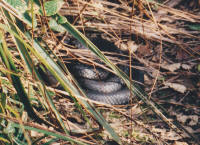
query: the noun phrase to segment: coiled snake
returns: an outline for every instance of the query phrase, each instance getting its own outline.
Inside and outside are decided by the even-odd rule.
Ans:
[[[94,67],[81,63],[77,61],[72,61],[71,63],[67,65],[67,66],[69,70],[74,76],[86,93],[87,96],[91,99],[97,101],[114,105],[125,104],[129,103],[130,97],[130,91],[122,80],[118,77],[112,73],[99,67]],[[107,40],[100,38],[94,38],[91,40],[100,50],[113,52],[122,53],[115,45]],[[137,81],[143,83],[144,81],[144,76],[142,71],[136,69],[132,69],[132,78]],[[71,44],[74,45],[80,49],[87,49],[86,47],[81,44],[77,41],[72,41]],[[127,66],[119,65],[117,66],[121,69],[129,76],[129,67]]]

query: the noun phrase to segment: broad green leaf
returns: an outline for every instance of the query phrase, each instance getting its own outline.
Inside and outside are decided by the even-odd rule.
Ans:
[[[60,9],[64,3],[62,0],[51,0],[53,1],[49,1],[45,2],[44,7],[45,8],[45,12],[46,16],[51,16],[56,14]]]
[[[22,0],[4,0],[4,1],[6,4],[4,8],[8,11],[13,13],[13,15],[14,13],[16,17],[20,18],[20,20],[21,20],[26,24],[31,27],[32,27],[32,20],[33,22],[33,27],[36,27],[37,26],[37,22],[35,18],[33,20],[30,14],[27,12],[29,12],[27,2],[26,2]]]
[[[21,0],[4,0],[16,9],[21,13],[24,13],[27,9],[27,5],[25,1]]]
[[[59,32],[65,32],[66,31],[65,28],[57,23],[56,20],[52,19],[49,21],[49,25],[52,30]]]

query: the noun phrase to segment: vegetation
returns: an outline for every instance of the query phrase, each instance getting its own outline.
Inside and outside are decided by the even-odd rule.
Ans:
[[[171,0],[136,0],[132,1],[126,0],[107,0],[97,1],[71,0],[67,1],[59,0],[44,1],[40,0],[1,0],[0,5],[0,62],[0,81],[1,85],[0,106],[0,144],[51,144],[55,143],[66,144],[177,144],[197,144],[200,135],[199,130],[200,99],[199,78],[200,66],[199,62],[200,44],[200,18],[199,1],[194,0],[188,1],[179,0],[175,1]],[[76,59],[91,62],[96,65],[92,58],[95,54],[105,67],[124,80],[131,92],[137,96],[129,105],[113,106],[89,100],[65,65],[67,61],[64,56],[75,56]],[[128,52],[127,58],[135,58],[145,66],[138,68],[145,72],[145,91],[138,88],[124,72],[117,67],[114,59],[107,56],[96,47],[88,38],[88,34],[100,35],[106,39],[113,42],[123,51]],[[39,68],[50,72],[56,79],[63,89],[45,84],[43,76],[38,72]],[[78,51],[64,42],[70,38],[74,38],[89,48],[92,53]],[[131,62],[123,62],[117,61],[131,67]]]

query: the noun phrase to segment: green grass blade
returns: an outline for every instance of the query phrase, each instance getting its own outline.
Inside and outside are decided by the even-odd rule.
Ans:
[[[24,41],[21,37],[11,30],[4,25],[2,24],[0,24],[0,28],[2,28],[7,31],[13,35],[27,47],[35,56],[39,58],[39,59],[47,68],[56,78],[67,92],[79,100],[84,106],[86,108],[90,111],[95,118],[99,119],[99,123],[107,129],[112,136],[114,140],[115,140],[120,143],[120,140],[118,136],[106,121],[102,119],[103,117],[99,114],[101,113],[95,113],[99,111],[96,110],[91,112],[93,109],[85,100],[83,100],[79,92],[71,83],[66,77],[62,70],[61,69],[46,53],[42,48],[39,47],[38,48],[36,43],[34,43],[34,48],[33,48]],[[34,49],[35,48],[37,49]]]
[[[14,75],[10,74],[11,80],[12,78],[12,83],[15,88],[17,92],[18,96],[20,96],[21,101],[24,103],[25,107],[25,108],[31,117],[36,119],[37,120],[41,121],[35,113],[31,106],[30,102],[27,95],[25,91],[22,83],[19,77],[19,76]],[[17,73],[17,70],[14,63],[12,59],[12,57],[4,41],[4,46],[0,44],[0,53],[2,57],[2,59],[7,68],[8,69],[9,69],[14,72]],[[0,37],[3,38],[2,34]],[[4,40],[5,39],[1,39],[3,42]]]
[[[37,76],[39,80],[43,80],[42,79],[39,74],[33,63],[33,61],[30,56],[25,46],[22,42],[15,38],[17,48],[21,55],[20,55],[23,59],[28,67],[30,73],[35,73],[31,75],[37,74],[35,75]],[[69,132],[66,128],[63,121],[62,120],[57,110],[56,109],[50,96],[48,93],[49,92],[46,92],[46,96],[49,102],[50,106],[57,117],[60,123],[66,134],[69,134]],[[13,23],[10,23],[11,22],[13,22],[9,14],[5,11],[4,10],[6,17],[7,15],[8,20],[9,20],[9,24],[11,28],[15,33],[19,35],[19,31],[18,33],[19,30],[21,34],[22,33],[23,29],[24,28],[19,26],[22,26],[20,22],[18,21],[17,20],[18,24],[19,27],[17,28],[16,29],[17,25],[13,25]],[[39,89],[42,90],[41,86]],[[29,36],[30,40],[31,42],[31,39]],[[21,29],[22,31],[20,31]]]
[[[48,131],[32,127],[28,126],[24,126],[25,129],[28,130],[36,131],[36,132],[45,134],[46,135],[52,136],[57,138],[60,139],[76,143],[82,145],[87,145],[87,144],[82,142],[75,139],[71,139],[73,138],[69,136],[65,136],[61,134]],[[15,127],[20,128],[20,125],[16,123],[12,123],[12,126]]]

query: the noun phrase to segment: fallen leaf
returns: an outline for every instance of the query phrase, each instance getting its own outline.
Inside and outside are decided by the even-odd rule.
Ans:
[[[183,85],[175,83],[165,83],[165,86],[167,86],[175,90],[176,91],[181,92],[179,93],[183,93],[188,89]]]
[[[191,65],[183,64],[182,63],[181,67],[186,70],[189,70],[193,67]]]
[[[165,65],[161,65],[161,67],[172,72],[173,72],[179,69],[181,65],[180,63],[173,63],[175,64]]]
[[[185,142],[175,141],[173,145],[189,145]]]
[[[163,139],[172,140],[178,140],[182,138],[182,137],[175,132],[171,130],[170,131],[166,131],[166,129],[154,128],[153,127],[151,131],[155,133],[159,133],[161,138]]]
[[[197,125],[199,120],[198,121],[198,116],[196,115],[190,115],[176,114],[177,118],[178,121],[184,124],[185,123],[189,120],[189,121],[188,125],[192,126]]]
[[[133,41],[128,41],[127,44],[128,49],[132,52],[130,53],[132,53],[136,52],[139,46],[140,45],[138,45]]]
[[[138,52],[140,56],[147,56],[151,54],[151,49],[150,49],[148,44],[144,45],[143,45],[138,48]]]

